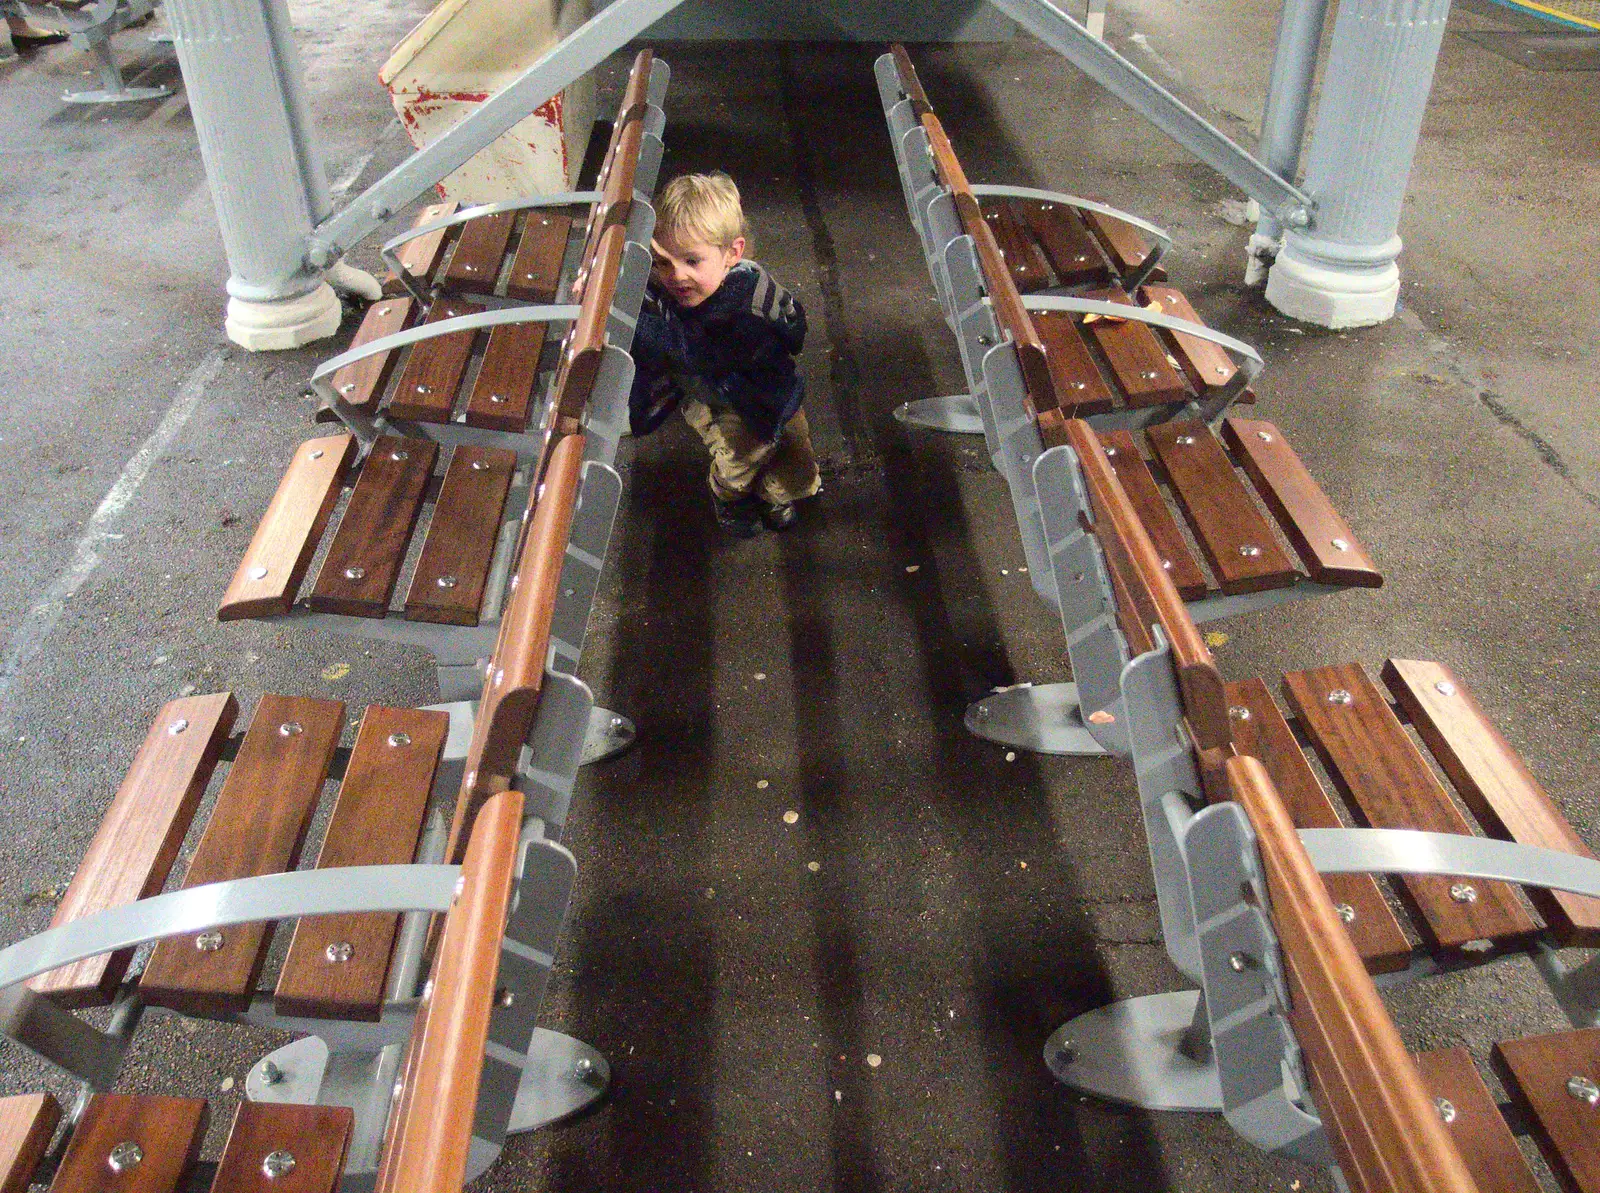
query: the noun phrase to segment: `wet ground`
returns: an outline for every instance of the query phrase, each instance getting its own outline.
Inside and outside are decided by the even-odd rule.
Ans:
[[[634,751],[584,773],[571,824],[581,879],[545,1022],[594,1042],[616,1066],[613,1097],[585,1119],[514,1141],[482,1184],[492,1190],[936,1190],[1325,1188],[1323,1173],[1254,1152],[1217,1118],[1133,1112],[1081,1099],[1054,1083],[1040,1060],[1044,1038],[1066,1018],[1116,998],[1183,986],[1163,954],[1130,768],[1103,760],[1015,757],[964,733],[961,709],[995,685],[1067,677],[1059,624],[1031,593],[1004,488],[975,440],[906,432],[889,414],[903,400],[962,389],[961,369],[902,205],[870,71],[875,45],[660,45],[672,68],[665,171],[728,168],[743,188],[760,258],[805,302],[813,326],[803,363],[826,489],[793,533],[734,544],[712,525],[698,444],[681,424],[623,449],[628,495],[584,660],[598,697],[639,724]],[[1594,442],[1593,208],[1600,181],[1595,75],[1527,71],[1447,35],[1403,224],[1403,310],[1382,327],[1341,333],[1292,326],[1239,284],[1247,230],[1228,220],[1232,189],[1036,43],[917,48],[913,57],[972,178],[1095,194],[1166,225],[1176,237],[1170,272],[1210,323],[1258,345],[1268,361],[1257,415],[1278,422],[1388,573],[1386,586],[1219,623],[1216,654],[1230,679],[1335,661],[1438,657],[1458,670],[1589,841],[1599,843],[1600,454]],[[294,445],[308,434],[301,386],[325,349],[252,357],[222,339],[224,261],[184,98],[122,109],[64,108],[56,96],[84,67],[76,50],[54,45],[0,72],[0,622],[7,635],[0,675],[0,926],[8,940],[43,926],[157,706],[187,688],[236,691],[247,711],[265,690],[404,704],[435,699],[430,661],[418,652],[212,619],[216,602]],[[1272,5],[1146,2],[1114,7],[1109,38],[1234,136],[1253,137],[1276,19]],[[353,194],[405,151],[375,68],[421,9],[399,2],[350,11],[321,1],[293,7],[330,177]],[[1389,999],[1412,1046],[1468,1045],[1482,1061],[1492,1039],[1558,1026],[1554,1005],[1524,964],[1395,991]],[[126,1086],[214,1096],[223,1108],[267,1040],[151,1017]],[[141,80],[176,77],[169,52],[129,30],[116,43]],[[37,1086],[34,1063],[6,1047],[1,1093]],[[1511,18],[1462,2],[1453,31],[1501,28]],[[613,96],[625,61],[604,72]]]

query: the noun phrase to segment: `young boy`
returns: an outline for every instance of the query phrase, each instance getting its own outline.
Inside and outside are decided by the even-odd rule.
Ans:
[[[658,197],[651,283],[632,345],[636,374],[630,399],[630,419],[634,435],[649,433],[678,406],[711,453],[709,482],[719,523],[738,538],[788,528],[796,519],[794,502],[816,495],[821,483],[801,402],[805,392],[794,361],[804,342],[806,323],[802,305],[753,260],[746,259],[747,235],[738,191],[731,178],[721,173],[678,176]]]

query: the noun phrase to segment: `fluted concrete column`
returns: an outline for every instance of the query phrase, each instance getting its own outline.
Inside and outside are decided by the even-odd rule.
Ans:
[[[306,260],[307,238],[315,221],[328,211],[328,191],[320,158],[311,135],[298,60],[285,0],[166,0],[166,9],[229,262],[227,335],[252,351],[289,348],[333,334],[341,320],[338,300],[322,274]]]
[[[1304,188],[1317,204],[1314,226],[1304,232],[1291,231],[1270,272],[1266,292],[1267,300],[1290,317],[1329,327],[1361,326],[1383,321],[1393,315],[1398,295],[1399,216],[1449,10],[1449,0],[1343,0],[1336,18]]]

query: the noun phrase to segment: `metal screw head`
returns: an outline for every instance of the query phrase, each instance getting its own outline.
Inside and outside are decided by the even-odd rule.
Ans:
[[[364,578],[366,573],[364,568],[360,566],[350,566],[345,569],[343,574],[345,578],[354,581],[358,581]]]
[[[1434,1101],[1438,1112],[1442,1121],[1448,1124],[1453,1122],[1457,1116],[1457,1110],[1453,1103],[1442,1097],[1436,1097]]]
[[[464,265],[464,270],[468,272],[475,272],[477,268],[475,264],[469,263]]]
[[[574,1063],[574,1076],[580,1079],[588,1077],[592,1072],[594,1067],[592,1060],[588,1057],[581,1057]]]
[[[1339,903],[1335,905],[1335,910],[1341,921],[1347,924],[1355,921],[1357,912],[1349,903]]]
[[[1114,457],[1119,453],[1115,447],[1105,447],[1105,453],[1107,457]]]
[[[1087,389],[1086,383],[1080,381],[1075,381],[1071,383],[1071,388],[1076,391],[1082,391]]]
[[[1257,437],[1264,442],[1272,442],[1273,437],[1269,432],[1263,431],[1257,431]]]
[[[436,580],[436,585],[442,589],[453,589],[457,584],[457,577],[447,574],[439,576]]]
[[[1054,211],[1054,203],[1045,203],[1041,205],[1041,210],[1046,211]]]
[[[981,722],[988,721],[991,716],[991,711],[987,705],[981,704],[975,710],[976,719]]]
[[[1353,696],[1348,690],[1342,689],[1336,689],[1329,692],[1327,696],[1327,702],[1331,704],[1344,705],[1349,705],[1353,703]]]
[[[282,1083],[285,1079],[285,1073],[276,1063],[269,1059],[262,1060],[260,1071],[263,1084],[274,1085]]]
[[[324,449],[313,449],[309,454],[309,458],[314,460],[322,458],[324,455]]]
[[[1226,375],[1228,371],[1227,366],[1221,365],[1214,366],[1215,373],[1219,375]]]
[[[489,467],[488,462],[481,460],[474,460],[471,465],[472,471],[486,471]]]
[[[1191,435],[1179,435],[1175,441],[1178,445],[1185,446],[1193,445],[1196,439]]]
[[[1447,696],[1454,695],[1457,689],[1454,684],[1448,681],[1439,681],[1434,685],[1436,691],[1443,695]]]
[[[189,723],[186,719],[180,718],[169,725],[167,730],[169,734],[175,736],[184,732],[188,727]]]
[[[1568,1079],[1566,1086],[1568,1093],[1574,1098],[1593,1106],[1600,1102],[1600,1088],[1591,1078],[1581,1075],[1574,1075]]]
[[[980,334],[977,338],[977,342],[982,346],[991,346],[994,342],[994,338],[986,334]]]
[[[497,1005],[503,1008],[509,1008],[513,1006],[515,1002],[515,993],[509,989],[502,987],[496,991],[495,997],[495,1001]]]
[[[498,394],[491,394],[489,400],[491,404],[503,404],[506,400],[505,396]]]
[[[424,384],[417,384],[415,388],[416,392],[425,395],[432,393],[431,387]]]
[[[206,952],[215,952],[221,949],[224,943],[224,935],[221,931],[211,930],[197,935],[194,940],[194,945],[197,951]]]
[[[1141,372],[1141,377],[1146,380],[1152,380],[1156,379],[1157,375],[1156,371],[1152,370],[1146,370]]]
[[[268,574],[268,569],[263,566],[256,566],[249,569],[248,574],[249,578],[255,580],[264,579]]]
[[[108,1157],[108,1165],[113,1172],[120,1173],[137,1165],[145,1158],[141,1147],[133,1141],[123,1141],[112,1147]]]
[[[409,452],[404,450],[397,450],[390,453],[390,459],[397,462],[402,462],[409,459]],[[427,392],[425,389],[423,392]]]
[[[324,956],[329,963],[343,963],[349,961],[353,956],[353,947],[349,942],[342,941],[330,943],[326,946]]]
[[[280,735],[287,737],[296,736],[303,732],[303,727],[299,722],[289,721],[280,725],[279,730]]]
[[[1341,538],[1335,538],[1331,540],[1331,544],[1337,551],[1344,552],[1349,549],[1349,545],[1347,541]]]
[[[1246,721],[1250,720],[1252,715],[1250,709],[1244,706],[1230,706],[1228,710],[1230,718],[1241,721]]]
[[[379,308],[377,314],[380,316],[384,316],[388,314],[391,308],[387,305]]]
[[[1234,952],[1229,957],[1229,966],[1234,972],[1241,973],[1254,968],[1257,963],[1255,958],[1243,952]]]
[[[1240,555],[1247,558],[1251,558],[1258,557],[1261,553],[1261,548],[1253,544],[1244,544],[1239,547]]]
[[[1475,887],[1469,883],[1455,883],[1450,888],[1450,896],[1453,901],[1464,904],[1476,903],[1478,897],[1478,893]]]
[[[1169,559],[1162,559],[1162,567],[1164,571],[1168,571],[1172,570],[1172,561]]]
[[[397,732],[388,736],[387,741],[388,745],[392,747],[403,747],[411,744],[412,739],[407,733],[401,732]]]
[[[355,382],[348,382],[340,386],[340,393],[345,394],[352,392],[355,388]]]
[[[296,1165],[295,1157],[289,1152],[284,1150],[278,1150],[268,1154],[264,1159],[262,1165],[262,1171],[268,1179],[275,1179],[292,1172]]]
[[[614,716],[610,718],[610,727],[614,729],[620,729],[624,723],[624,719],[620,716]]]

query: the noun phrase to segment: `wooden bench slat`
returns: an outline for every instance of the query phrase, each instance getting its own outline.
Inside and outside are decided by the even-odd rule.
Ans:
[[[399,349],[391,349],[361,359],[336,371],[329,380],[334,392],[353,407],[369,413],[376,409],[399,355]],[[411,315],[413,301],[408,297],[392,297],[379,300],[369,307],[357,332],[348,349],[354,350],[404,329]]]
[[[387,611],[427,489],[438,452],[438,445],[428,440],[386,436],[376,440],[361,470],[343,517],[307,602],[312,609],[355,616],[383,617]]]
[[[449,718],[445,712],[372,705],[365,712],[316,864],[317,868],[408,863],[414,859],[434,778],[447,736]],[[378,1021],[399,915],[352,914],[301,918],[297,923],[275,992],[275,1006],[281,1015]]]
[[[460,1189],[470,1146],[482,1064],[461,1062],[461,1058],[483,1055],[507,915],[523,805],[522,794],[510,790],[489,800],[483,807],[464,856],[462,889],[446,920],[433,971],[432,990],[417,1013],[396,1112],[391,1116],[376,1182],[377,1193],[451,1193]],[[411,1112],[418,1104],[428,1110],[424,1115]]]
[[[211,882],[288,871],[296,863],[341,732],[344,706],[340,701],[264,694],[226,779],[183,882],[184,889]],[[242,1012],[248,1006],[270,942],[271,924],[257,923],[223,928],[217,947],[201,948],[196,941],[214,942],[205,934],[169,938],[156,944],[139,985],[144,1001],[192,1013]]]
[[[446,285],[455,290],[483,293],[492,293],[500,271],[516,218],[516,212],[501,212],[469,220],[462,226],[445,277]]]
[[[1454,1116],[1446,1121],[1446,1128],[1481,1189],[1495,1193],[1539,1193],[1539,1185],[1466,1048],[1457,1047],[1419,1053],[1415,1058],[1429,1095],[1447,1102]]]
[[[1123,274],[1143,264],[1155,247],[1140,229],[1122,220],[1087,209],[1082,213],[1087,224],[1100,241],[1118,272]]]
[[[1372,826],[1463,834],[1473,832],[1389,707],[1385,697],[1358,663],[1288,673],[1284,678],[1285,694],[1338,788]],[[1451,897],[1452,877],[1402,876],[1399,887],[1412,904],[1419,926],[1434,948],[1453,949],[1474,940],[1519,941],[1540,929],[1506,883],[1471,880],[1472,897],[1463,901]]]
[[[562,345],[555,386],[558,427],[563,433],[576,430],[582,418],[602,361],[611,305],[620,273],[622,257],[626,242],[625,228],[618,226],[606,231],[601,237],[594,258],[580,275],[582,298],[580,314],[569,330]]]
[[[1256,678],[1226,685],[1235,748],[1240,753],[1260,759],[1265,766],[1296,828],[1338,828],[1343,826],[1334,805],[1311,768],[1263,679]],[[1335,909],[1348,906],[1354,918],[1339,916],[1370,973],[1392,972],[1405,969],[1410,961],[1411,945],[1372,874],[1323,874],[1323,880]]]
[[[353,1129],[354,1111],[347,1107],[254,1102],[244,1101],[237,1108],[209,1193],[336,1193]],[[265,1158],[277,1151],[287,1151],[295,1161],[291,1170],[272,1177],[264,1169]]]
[[[539,362],[548,328],[540,322],[497,326],[491,331],[483,360],[468,400],[465,416],[467,425],[520,433],[527,427]]]
[[[1108,412],[1114,408],[1114,397],[1093,359],[1071,314],[1063,311],[1041,311],[1032,314],[1033,324],[1043,345],[1056,392],[1064,403],[1064,412],[1076,417]]]
[[[1600,1029],[1593,1028],[1496,1043],[1492,1055],[1504,1078],[1508,1092],[1524,1111],[1536,1142],[1553,1169],[1581,1193],[1600,1193],[1600,1108],[1568,1092],[1568,1081],[1576,1076],[1600,1084]]]
[[[358,450],[355,436],[346,434],[305,441],[296,451],[234,575],[218,609],[218,619],[224,621],[286,613],[290,608],[338,499],[346,473]]]
[[[453,229],[443,228],[406,242],[397,252],[397,258],[408,273],[417,278],[424,288],[442,256]],[[425,206],[418,215],[412,227],[418,227],[439,219],[447,218],[456,212],[458,205],[454,200]]]
[[[49,1092],[0,1098],[0,1193],[25,1193],[29,1186],[32,1172],[44,1154],[62,1114],[61,1106]]]
[[[983,216],[993,233],[1013,282],[1019,292],[1027,293],[1047,287],[1050,281],[1047,261],[1042,250],[1033,239],[1008,202],[1003,199],[990,199],[979,203]]]
[[[556,211],[532,210],[527,214],[507,284],[507,295],[521,301],[535,303],[548,303],[553,301],[558,289],[562,267],[573,221],[570,216]]]
[[[1230,418],[1224,421],[1223,434],[1312,577],[1318,583],[1380,588],[1383,577],[1345,520],[1340,516],[1278,428],[1270,422]]]
[[[178,1193],[185,1174],[198,1156],[210,1110],[205,1100],[151,1095],[136,1096],[100,1093],[91,1098],[69,1143],[50,1189],[52,1193]],[[134,1144],[142,1154],[141,1159],[117,1172],[110,1165],[113,1149],[124,1143]]]
[[[1374,1193],[1475,1193],[1478,1187],[1450,1138],[1372,982],[1334,910],[1293,825],[1259,759],[1239,755],[1226,763],[1228,783],[1255,830],[1273,921],[1285,964],[1290,997],[1289,1019],[1306,1060],[1319,1112],[1343,1173],[1353,1190]]]
[[[1163,331],[1160,335],[1168,340],[1190,384],[1200,393],[1226,387],[1237,374],[1238,368],[1227,351],[1219,345],[1189,333]],[[1145,300],[1159,303],[1162,312],[1194,323],[1205,325],[1183,292],[1169,286],[1148,284],[1140,288]]]
[[[509,450],[463,445],[456,448],[445,476],[405,603],[406,616],[412,620],[461,625],[477,625],[487,578],[501,529],[502,513],[517,464],[516,454]]]
[[[1133,436],[1124,430],[1100,434],[1111,465],[1139,516],[1157,551],[1161,564],[1182,596],[1188,601],[1203,598],[1207,591],[1207,581],[1182,534],[1177,522],[1162,496]]]
[[[1292,585],[1300,575],[1277,541],[1264,515],[1257,509],[1220,444],[1202,422],[1184,420],[1149,428],[1146,434],[1172,484],[1173,491],[1216,578],[1225,593],[1242,593]]]
[[[1487,835],[1591,858],[1595,856],[1452,670],[1437,662],[1391,659],[1384,664],[1382,678]],[[1600,900],[1528,886],[1524,890],[1555,931],[1564,946],[1600,947]]]
[[[1166,348],[1149,325],[1135,321],[1115,321],[1099,317],[1088,325],[1112,369],[1117,382],[1124,392],[1127,404],[1134,407],[1167,404],[1186,400],[1188,392],[1182,377],[1169,359]],[[1112,288],[1087,292],[1083,297],[1132,306],[1137,304],[1120,288]]]
[[[412,346],[404,369],[386,409],[391,418],[442,423],[449,422],[464,373],[469,362],[476,332],[460,331],[422,341]],[[452,318],[477,314],[485,310],[482,306],[457,299],[441,298],[432,305],[424,321],[426,326]]]
[[[1110,273],[1098,244],[1074,209],[1066,204],[1047,201],[1013,200],[1012,206],[1036,238],[1062,286],[1102,284],[1109,280]]]
[[[52,918],[52,927],[161,892],[238,713],[238,704],[230,692],[176,699],[161,708]],[[65,1006],[78,1007],[110,1003],[135,953],[130,949],[81,961],[35,978],[31,987]]]

